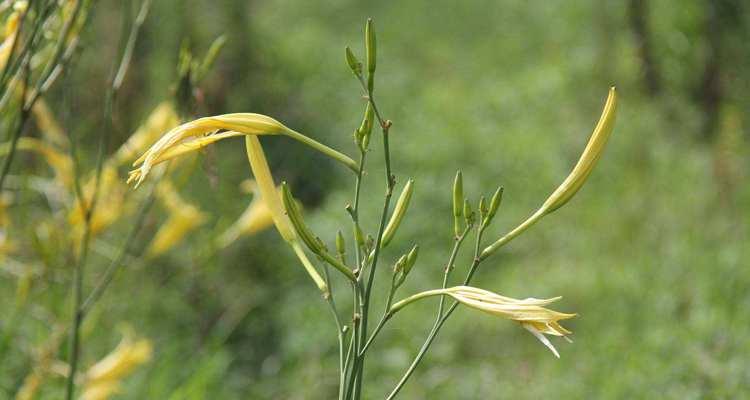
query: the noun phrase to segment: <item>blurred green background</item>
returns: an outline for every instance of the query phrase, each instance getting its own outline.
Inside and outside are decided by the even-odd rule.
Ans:
[[[452,240],[451,183],[457,168],[463,171],[467,195],[474,201],[504,185],[505,202],[486,238],[493,240],[533,212],[571,169],[596,122],[609,87],[616,84],[620,97],[617,123],[604,156],[580,194],[481,266],[473,284],[514,298],[564,296],[555,309],[580,314],[565,325],[574,332],[572,345],[556,340],[562,359],[556,359],[518,324],[460,308],[402,393],[403,399],[537,398],[742,398],[750,395],[750,201],[749,170],[750,5],[738,0],[525,2],[416,0],[389,2],[250,0],[199,1],[155,0],[136,47],[132,65],[116,105],[117,127],[110,134],[112,151],[131,134],[174,86],[179,46],[184,42],[201,54],[216,36],[226,33],[228,42],[204,84],[198,115],[253,111],[274,116],[291,127],[354,156],[356,150],[351,135],[360,122],[363,105],[360,89],[344,61],[344,45],[361,55],[364,19],[374,18],[380,43],[376,94],[384,116],[393,121],[391,145],[398,190],[410,176],[417,182],[412,206],[379,271],[380,283],[389,280],[389,266],[416,242],[421,247],[420,260],[398,297],[439,286]],[[122,399],[334,398],[338,379],[335,328],[323,301],[277,233],[271,229],[216,252],[206,244],[238,217],[250,199],[238,186],[251,175],[238,138],[207,149],[180,184],[180,193],[212,218],[167,255],[144,263],[134,254],[84,326],[84,368],[105,355],[120,339],[116,328],[125,321],[154,343],[154,359],[124,381]],[[120,7],[103,1],[82,38],[84,48],[71,71],[49,96],[50,107],[83,139],[83,164],[93,167],[107,77],[118,39]],[[350,230],[344,207],[352,198],[353,178],[348,171],[290,140],[263,139],[276,179],[289,181],[305,205],[307,222],[330,244],[337,229]],[[11,398],[32,366],[33,349],[48,338],[51,326],[69,322],[70,256],[61,250],[46,259],[31,289],[30,306],[14,324],[9,350],[0,364],[0,398]],[[365,398],[383,398],[396,383],[431,327],[438,301],[434,298],[404,310],[384,329],[369,358]],[[374,135],[363,200],[364,226],[375,233],[384,189],[379,135]],[[132,221],[125,219],[96,239],[86,273],[89,290]],[[34,194],[16,194],[26,201],[9,209],[19,236],[34,236],[35,224],[22,223],[51,212]],[[0,277],[0,310],[11,309],[17,278],[5,270]],[[164,219],[163,208],[154,207],[135,247],[144,248]],[[13,171],[50,175],[43,162],[24,156]],[[64,380],[56,376],[45,382],[40,398],[59,399]],[[471,259],[467,251],[460,253],[456,277],[462,276]],[[37,248],[28,247],[17,256],[23,262],[37,258]]]

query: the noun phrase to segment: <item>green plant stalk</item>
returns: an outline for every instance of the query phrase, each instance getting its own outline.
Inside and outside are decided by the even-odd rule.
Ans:
[[[2,191],[5,180],[9,172],[21,136],[24,129],[30,113],[30,109],[28,109],[21,103],[18,122],[15,129],[12,133],[11,140],[10,149],[4,160],[0,174],[0,194]],[[26,58],[24,65],[25,75],[24,84],[22,90],[22,99],[25,98],[28,86],[29,73],[28,68],[29,58]]]
[[[80,206],[85,207],[84,230],[84,237],[81,244],[82,247],[79,260],[74,271],[74,316],[72,326],[71,341],[69,359],[70,368],[68,373],[66,385],[66,400],[72,400],[75,392],[75,379],[80,351],[80,328],[84,315],[82,311],[82,288],[84,268],[89,245],[91,220],[97,204],[103,166],[105,150],[107,146],[109,135],[104,134],[100,136],[93,190],[91,203],[87,205],[80,184],[80,173],[76,153],[76,141],[71,139],[71,155],[74,161],[74,184]],[[112,76],[105,98],[104,119],[106,126],[104,131],[109,132],[113,126],[113,107],[119,87],[115,82],[116,72]],[[119,71],[124,63],[129,63],[131,59],[123,50],[122,56],[113,71]],[[127,37],[134,37],[133,30],[139,29],[141,25],[133,24],[130,33]],[[121,35],[122,41],[126,36],[125,29]],[[123,13],[123,21],[126,17],[128,13]],[[70,19],[75,20],[75,13]],[[122,44],[121,49],[128,44]],[[150,4],[148,0],[143,4]],[[127,25],[123,22],[123,29]],[[66,36],[62,36],[63,42]]]
[[[151,206],[153,205],[155,184],[149,192],[147,196],[143,201],[139,209],[134,223],[131,227],[126,237],[115,256],[110,263],[104,274],[81,306],[81,312],[85,318],[91,308],[100,298],[109,286],[119,270],[124,267],[123,260],[127,255],[132,243],[140,230]]]
[[[344,362],[343,356],[344,338],[343,324],[341,322],[337,309],[333,295],[333,290],[331,284],[330,275],[327,267],[324,263],[323,267],[326,284],[329,290],[329,294],[325,298],[326,301],[333,316],[337,331],[339,358],[339,373],[340,377],[339,382],[343,382]],[[341,398],[343,388],[340,383],[339,390],[339,398]]]
[[[375,103],[372,90],[367,90],[368,99],[380,123],[383,135],[383,144],[385,164],[386,186],[386,194],[375,246],[375,252],[370,269],[364,296],[362,315],[362,329],[361,333],[362,337],[361,343],[362,345],[367,336],[367,325],[369,314],[369,308],[371,291],[375,276],[375,272],[381,249],[382,236],[386,226],[395,180],[391,170],[391,166],[389,142],[389,136],[390,122],[383,120],[379,111]],[[364,353],[359,358],[357,374],[359,377],[358,389],[361,387],[361,377],[363,373],[364,365]],[[361,396],[361,390],[355,390],[355,400]],[[357,354],[361,353],[363,349],[359,348]],[[360,78],[360,83],[364,85],[364,81]]]
[[[392,280],[391,290],[388,297],[383,315],[367,342],[365,344],[361,352],[364,354],[385,324],[394,315],[397,310],[391,308],[392,303],[395,292]],[[453,268],[458,251],[462,243],[466,237],[471,227],[467,226],[463,232],[458,237],[454,238],[454,245],[445,269],[442,288],[445,289],[447,286],[448,277]],[[435,323],[436,325],[442,316],[444,304],[444,297],[441,297],[441,299],[437,318]]]
[[[483,250],[479,256],[480,260],[484,260],[506,244],[529,228],[541,219],[545,214],[542,209],[540,209],[518,226],[508,233]]]
[[[353,355],[360,348],[358,343],[360,336],[360,322],[356,315],[361,314],[361,282],[364,265],[361,248],[355,237],[354,241],[356,262],[355,266],[356,270],[357,280],[352,283],[353,306],[352,311],[352,337],[350,341],[350,346],[345,363],[345,375],[346,388],[344,398],[349,399],[355,377],[353,372],[356,362],[356,356]],[[359,204],[364,168],[366,157],[366,152],[360,149],[360,160],[355,183],[354,199],[350,214],[352,221],[354,232],[360,231],[359,220]],[[354,361],[350,361],[350,357],[355,357]],[[351,364],[352,371],[348,371]],[[348,381],[346,375],[350,376]]]

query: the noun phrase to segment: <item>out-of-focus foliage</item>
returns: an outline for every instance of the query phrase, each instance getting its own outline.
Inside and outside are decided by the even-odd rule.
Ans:
[[[617,125],[598,167],[577,197],[483,265],[476,278],[483,288],[516,297],[563,295],[560,308],[580,313],[565,326],[575,332],[573,345],[559,344],[559,361],[519,328],[470,309],[459,309],[403,392],[401,398],[739,398],[750,392],[747,356],[750,352],[750,268],[750,194],[749,99],[750,7],[738,1],[638,1],[646,11],[651,56],[661,86],[653,96],[644,86],[645,67],[628,2],[548,2],[538,4],[486,1],[319,2],[162,0],[154,2],[136,47],[128,75],[114,106],[115,127],[103,133],[103,95],[117,46],[121,8],[101,1],[81,39],[83,50],[44,102],[62,130],[79,141],[82,172],[94,169],[98,134],[110,134],[108,154],[113,154],[175,90],[180,49],[184,45],[202,55],[218,35],[226,34],[226,46],[194,95],[196,115],[244,112],[269,114],[299,131],[353,155],[355,149],[351,134],[361,121],[361,95],[344,60],[343,46],[361,42],[361,22],[370,15],[378,22],[378,102],[393,123],[391,144],[398,191],[410,176],[417,185],[395,243],[383,254],[389,266],[414,243],[420,244],[420,258],[400,292],[405,295],[438,286],[452,236],[451,182],[457,168],[463,170],[465,192],[475,202],[480,190],[505,186],[504,203],[486,237],[503,234],[536,208],[574,164],[611,84],[620,94]],[[157,202],[122,269],[83,325],[83,366],[93,365],[121,340],[115,328],[124,320],[153,344],[153,357],[121,382],[121,398],[331,398],[337,385],[334,327],[323,302],[276,232],[258,232],[218,246],[215,240],[241,216],[252,199],[239,185],[251,176],[244,155],[232,149],[243,139],[230,139],[171,169],[169,179],[181,200],[197,208],[205,220],[166,250],[142,258],[169,216],[169,201]],[[24,136],[28,148],[41,139],[46,147],[20,153],[0,201],[0,310],[0,369],[0,398],[13,397],[26,378],[42,365],[46,370],[37,398],[59,399],[64,381],[56,366],[67,357],[60,331],[69,324],[69,287],[73,261],[72,191],[58,189],[69,166],[48,149],[67,150],[48,136],[41,110]],[[263,141],[274,173],[291,183],[306,209],[306,221],[330,245],[348,218],[343,207],[351,199],[352,174],[292,140]],[[437,301],[425,300],[398,315],[373,346],[365,398],[382,398],[400,376],[430,328]],[[93,239],[85,286],[89,291],[106,267],[128,229],[139,192],[122,192],[123,200],[102,200],[102,212],[118,213]],[[363,225],[375,231],[380,199],[367,199]],[[383,193],[383,180],[373,174],[365,179],[365,193]],[[113,170],[124,183],[129,160],[121,159]],[[469,254],[460,253],[457,269],[468,267]],[[373,131],[370,148],[379,149],[380,137]],[[381,162],[375,149],[372,169]]]

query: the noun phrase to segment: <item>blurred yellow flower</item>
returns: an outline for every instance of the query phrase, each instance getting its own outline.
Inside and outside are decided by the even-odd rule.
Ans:
[[[39,98],[34,104],[32,108],[32,113],[35,119],[37,127],[42,134],[45,140],[63,149],[67,148],[68,144],[68,140],[64,131],[43,98]]]
[[[4,38],[0,46],[0,70],[4,69],[11,55],[11,51],[13,47],[13,44],[17,35],[19,24],[21,14],[25,8],[25,2],[18,2],[14,8],[14,10],[9,16],[6,21],[4,31]],[[22,6],[18,6],[19,4],[23,4]]]
[[[450,296],[462,304],[491,314],[519,322],[524,328],[528,330],[559,358],[559,354],[552,344],[544,335],[565,336],[572,333],[560,325],[558,321],[573,318],[576,314],[561,313],[543,307],[562,298],[541,299],[529,298],[521,300],[503,296],[486,290],[467,286],[458,286],[445,289],[439,289],[422,292],[400,301],[391,307],[391,314],[412,302],[429,296],[444,295]]]
[[[111,160],[117,165],[121,165],[132,161],[164,132],[173,128],[179,124],[180,120],[171,101],[164,101],[158,105],[151,113],[144,122],[117,151]]]
[[[237,221],[218,237],[217,242],[221,248],[227,246],[242,236],[251,235],[266,229],[274,224],[272,214],[268,206],[257,189],[257,185],[252,185],[256,187],[251,190],[254,192],[253,198],[249,205]]]
[[[84,377],[84,386],[82,400],[105,400],[119,391],[121,381],[130,374],[138,367],[151,359],[153,349],[150,341],[146,339],[134,340],[132,332],[126,331],[123,338],[114,351],[88,369]]]
[[[148,257],[154,257],[164,253],[176,245],[190,232],[204,223],[207,219],[207,215],[202,212],[196,207],[183,200],[170,181],[164,180],[157,187],[156,192],[157,196],[169,213],[169,216],[164,224],[158,230],[147,251]]]
[[[73,178],[73,162],[69,155],[65,154],[48,144],[38,139],[29,137],[21,137],[18,142],[17,146],[17,150],[22,151],[32,151],[41,155],[52,169],[55,175],[55,179],[60,186],[66,188],[72,188]],[[9,148],[9,143],[3,143],[0,147],[0,154],[4,154],[8,152]]]
[[[116,169],[110,165],[105,165],[102,170],[99,184],[97,204],[91,217],[90,226],[90,231],[91,235],[95,235],[101,232],[117,220],[123,214],[123,206],[126,189],[121,183]],[[86,183],[82,189],[86,207],[82,207],[81,203],[77,200],[74,206],[71,210],[68,216],[70,224],[79,234],[83,232],[83,225],[85,213],[85,209],[91,206],[91,202],[96,184],[94,175]]]

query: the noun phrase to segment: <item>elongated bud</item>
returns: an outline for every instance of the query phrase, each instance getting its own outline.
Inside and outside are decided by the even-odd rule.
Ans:
[[[403,283],[410,272],[416,261],[418,254],[418,246],[415,245],[407,254],[401,256],[397,262],[394,267],[394,271],[393,284],[394,289],[399,287]]]
[[[367,66],[369,74],[373,74],[376,69],[376,40],[374,28],[372,19],[368,18],[365,29],[366,58]]]
[[[346,61],[348,65],[351,70],[357,77],[361,76],[362,72],[362,64],[356,57],[350,48],[347,46],[345,50],[346,56]]]
[[[499,187],[496,191],[492,198],[488,212],[482,223],[484,226],[488,226],[494,218],[502,202],[503,191],[504,191],[503,187]]]
[[[405,275],[408,275],[415,264],[418,256],[419,250],[419,246],[415,245],[408,254],[407,256],[406,263],[404,267],[404,271]]]
[[[616,115],[616,106],[617,100],[616,91],[613,86],[609,92],[602,114],[583,152],[574,168],[568,176],[563,182],[550,196],[544,203],[541,208],[543,214],[551,213],[566,204],[577,192],[583,185],[593,169],[601,155],[608,139],[613,129]]]
[[[325,250],[321,242],[309,229],[305,224],[299,210],[288,186],[286,182],[282,182],[282,198],[286,213],[294,228],[298,235],[312,252],[319,255]]]
[[[357,130],[355,134],[357,139],[357,143],[361,151],[366,151],[368,147],[374,119],[374,112],[372,106],[370,102],[368,102],[366,108],[364,117],[360,126]]]
[[[463,211],[465,221],[467,225],[468,226],[470,226],[474,224],[475,218],[474,212],[472,210],[468,199],[467,198],[464,202]]]
[[[453,191],[453,205],[454,227],[454,232],[456,237],[459,237],[461,233],[461,224],[460,219],[462,215],[464,199],[463,194],[463,183],[462,174],[459,170],[456,175],[454,180]]]
[[[346,248],[344,236],[340,230],[338,232],[337,230],[336,241],[336,246],[338,254],[340,255],[342,259],[343,259],[346,252]]]
[[[393,269],[394,273],[398,275],[403,273],[407,260],[407,256],[406,254],[401,256],[395,264]]]
[[[402,220],[408,208],[413,191],[413,179],[409,179],[403,189],[397,202],[390,220],[384,230],[381,242],[381,247],[386,247],[392,239]]]
[[[363,247],[365,244],[365,238],[363,233],[359,225],[355,225],[354,232],[355,236],[355,240],[357,243],[358,247]]]
[[[609,92],[602,114],[586,146],[577,163],[571,172],[563,182],[548,198],[539,209],[518,226],[484,249],[480,256],[482,260],[487,258],[507,243],[522,233],[537,222],[543,217],[559,208],[568,202],[584,184],[602,153],[606,143],[613,130],[616,115],[617,97],[616,89],[612,87]]]
[[[488,213],[488,210],[485,197],[481,195],[478,207],[480,215],[480,220],[482,220],[483,221]]]

